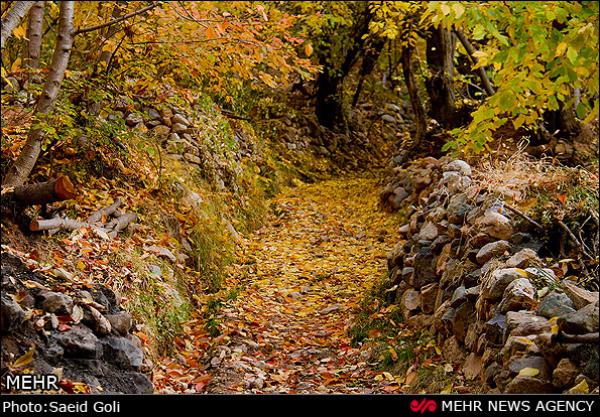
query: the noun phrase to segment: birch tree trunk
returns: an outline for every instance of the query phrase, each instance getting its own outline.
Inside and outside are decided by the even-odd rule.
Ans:
[[[30,10],[28,20],[27,36],[28,40],[27,49],[27,64],[29,68],[35,69],[39,68],[39,63],[41,51],[44,8],[44,1],[37,1]]]
[[[62,83],[69,60],[73,42],[73,25],[74,1],[61,1],[58,36],[52,59],[50,70],[47,76],[42,93],[36,104],[34,111],[35,116],[42,119],[51,112]],[[30,129],[27,141],[19,156],[9,169],[3,183],[5,187],[13,187],[23,184],[27,179],[35,165],[39,156],[44,135],[44,129],[39,127]]]
[[[2,18],[1,22],[0,45],[0,49],[3,49],[7,40],[11,37],[14,30],[36,1],[17,1],[13,7],[7,12],[4,18]]]

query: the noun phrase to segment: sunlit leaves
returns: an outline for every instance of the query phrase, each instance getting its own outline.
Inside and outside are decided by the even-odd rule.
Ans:
[[[489,115],[476,113],[473,122],[466,128],[455,131],[456,140],[446,148],[474,151],[483,150],[482,135],[489,140],[500,124],[501,117],[508,117],[515,128],[538,125],[545,110],[558,110],[565,106],[574,106],[574,90],[582,92],[576,107],[577,116],[582,119],[596,117],[598,104],[598,2],[580,2],[430,2],[427,13],[434,24],[463,30],[472,41],[478,41],[478,66],[487,67],[496,89],[496,95],[487,98],[481,106],[485,109],[502,109],[493,117],[483,117]]]

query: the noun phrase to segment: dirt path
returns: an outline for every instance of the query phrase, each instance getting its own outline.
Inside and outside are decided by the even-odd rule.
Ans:
[[[375,371],[366,363],[366,359],[359,349],[351,348],[348,332],[354,310],[367,291],[386,273],[386,254],[394,240],[393,232],[397,227],[392,218],[377,209],[378,187],[374,179],[334,179],[316,184],[307,184],[288,190],[273,201],[274,213],[269,222],[246,241],[238,263],[232,267],[227,286],[230,290],[241,284],[241,289],[231,291],[230,300],[222,305],[217,318],[221,335],[211,343],[210,356],[204,359],[205,373],[197,377],[196,391],[218,393],[245,392],[325,393],[376,392],[378,383],[374,380]],[[188,343],[188,352],[183,354],[189,364],[194,348]],[[200,344],[197,339],[190,344]]]

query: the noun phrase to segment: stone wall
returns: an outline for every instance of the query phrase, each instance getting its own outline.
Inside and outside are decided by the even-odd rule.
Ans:
[[[461,365],[466,379],[480,380],[492,390],[513,393],[582,392],[598,388],[598,292],[591,292],[579,286],[576,282],[557,277],[555,260],[549,265],[544,253],[544,231],[512,210],[508,209],[502,192],[492,193],[472,179],[472,167],[464,161],[428,157],[415,161],[406,168],[395,167],[393,177],[381,194],[382,205],[390,210],[401,210],[409,221],[399,228],[401,239],[388,258],[388,302],[398,303],[405,321],[410,327],[434,333],[447,361]]]
[[[35,374],[56,374],[60,380],[59,386],[67,392],[112,393],[126,393],[131,394],[152,393],[153,386],[146,374],[150,372],[152,366],[144,357],[139,338],[132,333],[134,329],[131,316],[121,308],[113,291],[100,285],[90,289],[76,282],[58,285],[46,276],[32,271],[17,257],[2,251],[2,283],[0,326],[2,344],[1,349],[1,368],[16,374],[26,370]]]

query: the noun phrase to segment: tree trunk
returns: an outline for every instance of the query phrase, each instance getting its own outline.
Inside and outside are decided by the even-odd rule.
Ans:
[[[69,59],[73,42],[73,25],[74,1],[61,1],[60,8],[59,31],[50,69],[41,95],[36,104],[34,115],[43,117],[51,112],[63,80]],[[9,169],[2,186],[17,186],[22,184],[26,181],[34,167],[40,154],[42,142],[44,138],[44,129],[39,127],[30,129],[27,141],[19,156]]]
[[[30,8],[34,5],[35,1],[17,1],[13,7],[9,10],[1,21],[0,45],[0,49],[3,49],[7,40],[11,37],[14,30],[18,25],[24,16],[26,15]]]
[[[462,31],[456,30],[455,32],[461,43],[467,52],[474,65],[478,63],[478,59],[474,56],[475,50],[474,48]],[[479,67],[476,71],[482,83],[484,89],[488,96],[492,96],[495,92],[487,75],[484,67]]]
[[[426,81],[426,87],[431,101],[430,116],[439,122],[444,128],[449,129],[454,127],[455,119],[455,96],[453,83],[455,39],[453,33],[441,27],[436,29],[432,28],[427,39],[427,48],[426,53],[428,66],[432,74]]]
[[[341,39],[340,42],[346,42],[345,48],[346,52],[341,63],[332,63],[331,49],[321,52],[319,60],[323,67],[323,71],[319,75],[316,82],[317,89],[316,96],[316,113],[319,123],[323,126],[333,130],[348,134],[347,116],[344,109],[343,90],[343,81],[350,72],[357,60],[360,52],[364,47],[365,40],[364,36],[368,33],[370,22],[373,16],[367,1],[363,3],[357,2],[361,9],[350,35],[345,39]]]
[[[30,10],[28,20],[27,36],[28,40],[27,49],[27,64],[29,68],[35,69],[39,68],[39,63],[41,51],[44,8],[44,1],[37,1]]]
[[[426,132],[426,126],[427,122],[425,110],[419,95],[418,88],[412,69],[412,56],[413,48],[403,48],[401,57],[403,73],[410,100],[414,115],[415,131],[412,148],[413,151],[417,150],[420,146]]]
[[[352,103],[352,107],[356,107],[359,100],[365,78],[372,72],[375,66],[383,48],[385,44],[385,39],[379,38],[367,49],[364,55],[359,74],[359,80],[353,98]]]
[[[319,123],[326,128],[334,130],[346,130],[347,122],[343,105],[343,94],[342,87],[343,77],[336,75],[330,75],[327,68],[324,72],[320,73],[317,79],[316,104],[316,113]]]
[[[68,177],[64,176],[61,176],[56,179],[41,183],[21,185],[14,188],[14,200],[22,205],[45,204],[57,201],[61,201],[71,199],[76,196],[75,188]]]

